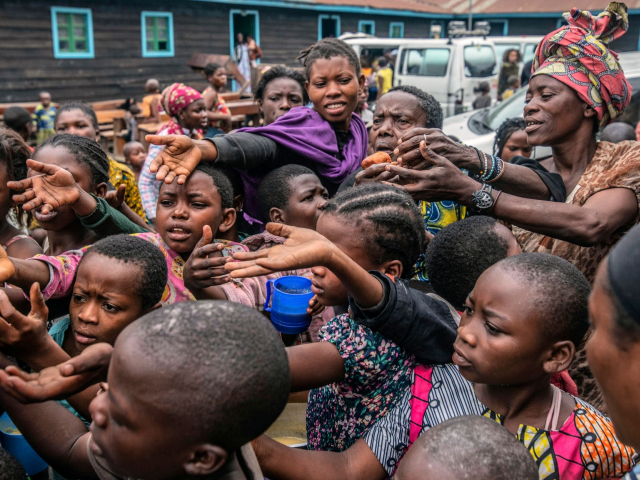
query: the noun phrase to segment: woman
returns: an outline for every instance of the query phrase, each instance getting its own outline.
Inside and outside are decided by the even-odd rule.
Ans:
[[[202,139],[202,129],[207,128],[208,119],[205,101],[200,93],[194,89],[175,82],[164,90],[161,103],[165,111],[171,117],[168,122],[159,128],[156,135],[160,136],[175,135],[185,135],[193,139]],[[154,174],[149,171],[149,166],[153,160],[164,147],[151,144],[139,179],[139,185],[142,202],[146,214],[151,223],[155,218],[159,189],[161,182],[157,181]]]
[[[638,222],[640,195],[640,145],[630,144],[596,143],[596,131],[622,114],[630,99],[631,89],[615,56],[607,47],[610,41],[622,35],[628,27],[626,5],[612,2],[607,9],[595,18],[589,13],[574,9],[566,16],[569,24],[547,35],[537,49],[525,110],[529,145],[551,145],[553,155],[534,168],[508,164],[497,158],[450,141],[441,132],[430,130],[415,130],[406,135],[397,151],[403,165],[436,166],[428,171],[389,166],[388,170],[399,175],[406,190],[419,200],[453,200],[513,224],[514,233],[525,252],[545,252],[559,256],[572,263],[592,282],[599,264],[625,231]],[[603,407],[595,384],[587,379],[584,351],[579,351],[578,366],[571,372],[579,388],[580,395],[598,408]],[[460,167],[481,174],[479,182],[461,172]],[[573,55],[568,48],[580,48],[580,55]],[[564,70],[567,75],[553,75]],[[543,201],[552,198],[557,202]],[[491,183],[500,190],[492,189]]]
[[[502,100],[502,93],[509,88],[508,81],[509,77],[516,76],[519,78],[520,74],[520,69],[521,57],[520,52],[516,49],[508,49],[503,55],[503,63],[500,71],[498,89],[498,99]]]
[[[517,156],[528,159],[532,156],[533,147],[529,145],[526,130],[526,123],[523,118],[518,117],[505,120],[496,131],[493,149],[493,154],[506,162],[511,162],[513,158]]]
[[[270,125],[293,108],[305,105],[310,101],[305,88],[305,80],[303,75],[298,71],[282,66],[276,66],[266,71],[262,76],[254,91],[254,99],[259,106],[262,117],[264,126]]]
[[[239,88],[246,91],[247,93],[251,93],[251,74],[250,57],[248,45],[245,41],[243,33],[239,33],[235,36],[237,41],[234,52],[234,59],[240,72],[244,77],[248,83],[248,86],[245,90],[241,84]]]

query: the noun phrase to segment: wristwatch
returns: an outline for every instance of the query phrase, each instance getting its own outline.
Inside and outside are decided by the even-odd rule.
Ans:
[[[493,187],[487,183],[483,183],[482,188],[472,194],[471,201],[473,208],[477,213],[484,214],[489,214],[495,203],[495,201],[492,195]]]

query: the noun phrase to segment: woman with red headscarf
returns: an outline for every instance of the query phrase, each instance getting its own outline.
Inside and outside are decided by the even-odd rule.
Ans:
[[[173,135],[186,135],[194,139],[202,139],[202,129],[207,129],[207,113],[205,101],[201,94],[196,90],[183,84],[175,83],[166,88],[162,94],[161,104],[165,111],[171,117],[168,122],[160,127],[156,134],[160,136]],[[156,180],[155,175],[149,171],[149,166],[158,153],[162,150],[163,146],[150,145],[146,159],[140,175],[139,188],[143,206],[147,216],[152,222],[155,218],[158,195],[161,182]]]
[[[478,213],[492,215],[514,225],[513,231],[525,252],[546,252],[563,258],[574,264],[589,280],[593,280],[599,264],[622,235],[640,219],[640,145],[635,142],[609,143],[596,141],[596,132],[622,114],[631,97],[631,90],[615,53],[608,48],[609,42],[623,35],[628,28],[627,6],[613,1],[599,16],[575,8],[564,15],[569,24],[545,36],[537,48],[524,111],[528,141],[531,146],[544,145],[552,147],[552,156],[539,162],[525,160],[506,163],[497,157],[453,142],[440,131],[419,129],[408,133],[397,150],[401,166],[388,166],[388,170],[400,176],[404,188],[417,199],[432,201],[452,200],[475,209]],[[583,352],[578,352],[579,366],[571,371],[581,396],[598,408],[604,407],[585,363]],[[459,168],[466,168],[475,175],[467,176]]]

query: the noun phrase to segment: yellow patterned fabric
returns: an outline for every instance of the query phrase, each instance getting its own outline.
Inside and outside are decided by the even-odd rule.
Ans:
[[[110,183],[117,189],[119,185],[125,185],[125,196],[124,201],[130,208],[144,220],[148,221],[143,208],[139,190],[136,182],[135,175],[127,166],[116,161],[109,157],[108,159],[110,164],[109,173]]]

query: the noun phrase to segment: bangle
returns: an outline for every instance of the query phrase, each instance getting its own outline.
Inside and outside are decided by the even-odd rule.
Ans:
[[[505,162],[501,159],[498,156],[497,160],[499,161],[500,167],[498,174],[492,179],[490,180],[486,180],[490,183],[493,183],[499,180],[504,173],[506,168]]]
[[[495,210],[496,205],[499,199],[502,192],[501,190],[493,190],[498,193],[497,194],[493,204],[491,208],[491,212],[493,212],[493,210]]]
[[[495,157],[494,157],[483,152],[482,152],[486,159],[488,156],[491,160],[491,169],[489,172],[482,176],[482,180],[486,182],[488,179],[492,178],[493,175],[495,171],[496,167]],[[488,160],[487,162],[487,169],[488,167]]]
[[[474,149],[475,150],[479,160],[480,164],[480,175],[483,175],[484,173],[483,162],[483,158],[481,155],[480,150],[475,147],[471,146],[470,148]]]

